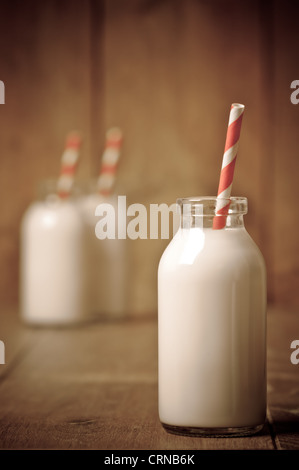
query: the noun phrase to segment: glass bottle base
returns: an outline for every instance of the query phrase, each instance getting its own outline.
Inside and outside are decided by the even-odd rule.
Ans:
[[[170,433],[180,435],[195,437],[236,437],[249,436],[260,432],[263,428],[265,424],[261,424],[256,426],[232,427],[215,427],[211,428],[207,427],[198,427],[178,426],[170,425],[165,423],[161,423],[165,430]]]

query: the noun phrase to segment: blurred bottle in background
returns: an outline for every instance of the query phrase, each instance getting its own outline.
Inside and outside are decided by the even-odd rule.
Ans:
[[[110,128],[106,135],[106,142],[98,178],[87,183],[86,192],[78,199],[78,206],[84,222],[84,241],[85,267],[87,275],[88,308],[93,318],[110,320],[125,318],[127,311],[127,290],[126,286],[127,270],[127,247],[126,240],[117,238],[118,200],[114,190],[116,175],[123,137],[120,128]],[[112,238],[97,239],[95,231],[97,221],[96,212],[97,207],[104,204],[107,209],[105,213],[105,221],[108,226],[114,226],[116,236]]]
[[[86,294],[86,275],[84,269],[84,226],[74,198],[74,177],[77,165],[81,140],[77,133],[71,133],[67,138],[65,149],[62,156],[61,172],[59,179],[45,181],[40,184],[38,199],[31,204],[25,213],[21,222],[20,271],[20,315],[25,322],[40,325],[55,325],[70,324],[85,321],[88,317]]]
[[[21,226],[20,292],[20,313],[23,320],[27,322],[41,325],[62,324],[68,324],[85,320],[87,316],[85,288],[83,246],[84,228],[81,217],[74,202],[73,198],[61,199],[57,194],[57,181],[46,181],[40,185],[40,199],[32,203],[24,215]]]

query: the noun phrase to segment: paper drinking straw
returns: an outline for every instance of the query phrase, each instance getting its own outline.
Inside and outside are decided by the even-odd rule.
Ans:
[[[72,189],[73,183],[78,161],[81,144],[81,137],[79,133],[74,131],[69,134],[66,139],[65,148],[61,160],[61,166],[60,175],[58,181],[57,188],[58,196],[63,199],[69,197]]]
[[[230,202],[226,200],[230,198],[236,160],[238,149],[240,135],[243,115],[245,106],[243,104],[233,103],[231,106],[227,132],[224,152],[216,202],[216,215],[213,220],[213,229],[221,229],[225,227],[226,223],[226,215],[228,214]]]
[[[110,195],[112,192],[116,177],[117,166],[118,164],[123,137],[122,132],[119,128],[115,127],[108,130],[106,136],[106,140],[105,149],[102,158],[102,162],[99,176],[97,182],[97,189],[100,194],[106,196]]]

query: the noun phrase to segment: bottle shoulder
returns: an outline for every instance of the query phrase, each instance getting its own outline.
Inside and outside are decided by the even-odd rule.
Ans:
[[[23,215],[21,222],[21,226],[23,230],[27,229],[52,228],[59,225],[64,227],[69,226],[73,228],[78,227],[82,224],[82,219],[78,210],[72,201],[60,201],[54,200],[52,201],[35,201],[30,204]]]
[[[215,230],[211,229],[179,229],[179,230],[164,251],[160,260],[159,269],[170,270],[176,269],[179,266],[214,266],[225,265],[230,266],[244,263],[264,267],[264,260],[262,254],[257,245],[244,227],[236,229]]]

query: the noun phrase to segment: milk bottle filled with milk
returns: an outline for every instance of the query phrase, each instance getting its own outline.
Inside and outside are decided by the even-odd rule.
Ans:
[[[161,257],[158,273],[159,366],[159,411],[160,419],[165,428],[171,432],[195,435],[243,435],[255,433],[263,427],[266,411],[266,271],[262,254],[244,227],[243,217],[247,212],[247,199],[242,197],[231,197],[225,203],[230,208],[221,229],[215,229],[216,197],[200,197],[192,199],[182,199],[178,201],[181,213],[181,226]]]
[[[86,312],[85,285],[83,265],[83,244],[84,228],[81,216],[72,197],[64,198],[59,197],[57,193],[57,181],[44,181],[40,186],[39,198],[30,205],[23,217],[21,226],[20,267],[20,314],[23,320],[28,323],[43,325],[57,325],[75,323],[86,320]]]

